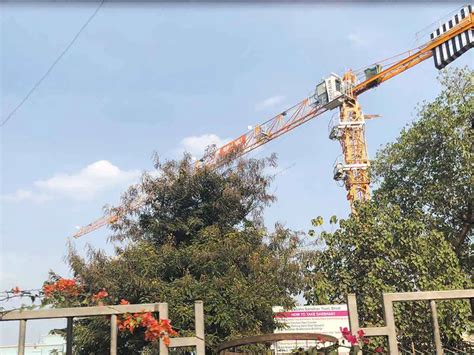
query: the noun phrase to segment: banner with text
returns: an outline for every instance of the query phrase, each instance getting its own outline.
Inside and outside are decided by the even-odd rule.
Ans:
[[[333,336],[341,340],[343,339],[340,331],[340,327],[349,327],[349,323],[347,305],[315,305],[313,306],[299,306],[289,310],[285,310],[281,307],[277,306],[273,307],[274,316],[277,321],[286,325],[286,328],[278,329],[273,332],[278,333],[319,333]],[[279,354],[288,353],[297,348],[304,348],[306,349],[315,345],[315,341],[307,341],[302,340],[298,341],[279,341],[275,350]],[[349,354],[348,349],[340,349],[339,354]]]

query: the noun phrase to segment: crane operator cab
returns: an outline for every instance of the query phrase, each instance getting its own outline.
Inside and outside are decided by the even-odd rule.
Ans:
[[[317,105],[321,105],[326,107],[327,109],[331,110],[341,105],[343,101],[343,96],[342,82],[341,77],[333,73],[322,82],[316,86],[315,99]]]

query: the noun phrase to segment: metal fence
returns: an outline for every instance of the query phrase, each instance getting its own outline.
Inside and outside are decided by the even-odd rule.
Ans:
[[[347,297],[347,302],[349,313],[349,320],[352,333],[362,329],[367,336],[384,336],[388,337],[389,349],[389,354],[394,355],[399,354],[393,306],[394,302],[425,301],[429,301],[430,303],[433,326],[433,336],[437,355],[443,355],[443,349],[440,334],[438,320],[438,315],[436,305],[436,301],[462,299],[469,299],[474,298],[474,289],[469,289],[465,290],[434,291],[420,292],[392,293],[383,293],[383,298],[384,318],[385,326],[375,327],[359,327],[359,317],[357,307],[357,303],[355,294],[349,294]]]
[[[318,341],[321,343],[332,343],[322,348],[318,349],[318,354],[330,354],[338,348],[338,339],[335,337],[330,335],[318,333],[272,333],[246,337],[238,339],[230,340],[221,343],[217,348],[217,355],[224,355],[253,354],[257,353],[264,354],[279,354],[277,344],[280,341],[293,341],[301,340]],[[256,344],[267,345],[273,345],[273,349],[256,351],[239,351],[240,347]],[[286,354],[288,352],[282,352],[282,354]]]
[[[0,321],[20,321],[19,328],[18,355],[24,355],[25,351],[26,328],[27,320],[67,318],[66,339],[66,355],[72,355],[73,343],[73,319],[98,316],[110,316],[110,355],[117,355],[117,316],[127,313],[143,313],[147,312],[158,313],[160,319],[168,319],[168,303],[153,303],[151,304],[117,305],[113,305],[86,307],[63,308],[30,310],[17,310],[8,312],[0,316]],[[205,355],[204,320],[203,301],[195,301],[195,336],[191,337],[179,337],[170,339],[170,348],[187,347],[196,347],[196,355]],[[159,349],[161,355],[168,355],[168,348],[161,339]]]

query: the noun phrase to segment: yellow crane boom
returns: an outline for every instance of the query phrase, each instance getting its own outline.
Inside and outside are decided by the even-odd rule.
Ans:
[[[334,74],[326,79],[316,87],[316,93],[306,98],[289,109],[258,125],[239,137],[219,148],[212,154],[206,156],[197,162],[197,167],[204,165],[218,167],[227,157],[237,158],[255,149],[305,123],[329,110],[340,108],[339,121],[332,127],[330,138],[339,140],[343,151],[344,161],[336,164],[334,174],[335,180],[343,180],[348,193],[347,197],[352,207],[354,202],[370,199],[369,185],[370,181],[368,173],[369,162],[365,137],[365,119],[357,99],[359,95],[404,72],[431,57],[435,55],[435,66],[440,69],[466,51],[474,46],[474,16],[472,8],[469,4],[461,8],[455,16],[432,33],[430,41],[415,49],[404,53],[403,58],[385,68],[378,63],[365,71],[365,80],[358,82],[356,75],[350,71],[340,77]],[[117,207],[114,213],[105,216],[79,229],[73,236],[77,238],[117,221],[123,211],[123,207]],[[146,198],[142,195],[133,202],[134,207],[140,207]]]
[[[465,32],[467,37],[472,36],[474,17],[471,6],[470,5],[463,8],[467,8],[469,12],[458,24],[446,32],[432,39],[425,44],[417,48],[412,53],[408,52],[408,56],[382,71],[371,78],[362,82],[355,87],[354,91],[355,95],[360,95],[371,88],[380,84],[400,74],[416,65],[433,56],[434,50],[454,38],[464,33]],[[472,43],[468,45],[472,47]],[[471,31],[469,34],[467,31]]]

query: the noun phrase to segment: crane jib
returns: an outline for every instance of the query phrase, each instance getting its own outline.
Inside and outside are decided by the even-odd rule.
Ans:
[[[433,49],[434,62],[437,69],[442,69],[461,55],[474,46],[474,29],[470,28],[441,44]],[[472,6],[468,5],[460,9],[451,19],[440,26],[430,34],[431,39],[433,40],[443,34],[460,24],[461,21],[469,17],[472,12]]]
[[[474,46],[474,14],[471,6],[469,5],[462,8],[451,20],[440,26],[439,31],[435,31],[432,35],[430,41],[424,45],[419,47],[414,53],[383,70],[378,74],[358,84],[354,90],[355,95],[359,95],[364,92],[398,75],[432,56],[435,56],[435,65],[439,69],[443,68],[448,64]]]

